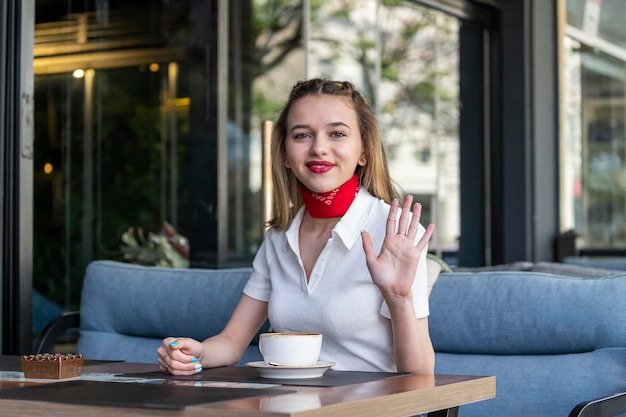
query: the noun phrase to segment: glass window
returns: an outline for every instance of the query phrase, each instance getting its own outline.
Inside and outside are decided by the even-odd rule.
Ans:
[[[622,48],[626,47],[626,38],[623,23],[626,18],[626,8],[623,1],[619,0],[567,0],[567,23],[571,28],[575,28],[581,30],[590,35]]]
[[[86,8],[67,2],[38,1],[35,34],[35,75],[34,252],[33,264],[34,287],[53,301],[69,309],[77,309],[85,265],[93,259],[131,259],[135,262],[154,264],[159,257],[165,264],[165,256],[159,255],[159,242],[151,242],[150,232],[159,232],[164,220],[184,230],[187,224],[184,214],[186,202],[184,170],[179,170],[186,158],[187,113],[188,109],[186,86],[179,78],[182,44],[175,39],[186,29],[173,18],[180,10],[163,10],[160,2],[142,5]],[[122,245],[122,235],[130,230],[138,243],[156,248],[149,252],[140,246]]]
[[[424,206],[424,222],[433,221],[439,226],[431,250],[456,249],[459,230],[458,58],[458,20],[409,1],[358,0],[321,2],[293,0],[271,1],[263,0],[208,2],[143,0],[139,1],[76,2],[36,0],[35,56],[34,289],[63,309],[78,309],[85,266],[93,259],[111,259],[162,266],[204,266],[213,259],[217,266],[249,265],[264,236],[262,165],[263,121],[275,119],[294,82],[315,76],[352,80],[370,100],[380,117],[393,175],[403,193],[412,193]],[[217,6],[228,5],[228,20],[220,20],[217,30],[205,22],[224,11]]]
[[[423,206],[423,223],[434,222],[438,225],[429,249],[457,251],[460,228],[459,208],[458,71],[458,20],[435,10],[405,1],[354,0],[341,2],[326,2],[311,10],[312,19],[307,52],[308,75],[352,80],[370,101],[378,113],[387,151],[391,173],[401,193],[413,195]]]
[[[626,29],[623,24],[626,13],[626,4],[618,1],[597,0],[581,1],[568,0],[566,35],[564,42],[564,98],[563,105],[564,121],[562,143],[562,228],[576,230],[583,248],[613,249],[626,247],[626,137],[624,128],[626,71]]]

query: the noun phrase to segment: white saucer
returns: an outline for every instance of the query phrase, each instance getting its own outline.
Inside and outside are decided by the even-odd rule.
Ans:
[[[268,365],[263,361],[247,362],[246,366],[253,368],[258,372],[260,376],[264,378],[285,379],[294,379],[315,378],[320,377],[331,367],[335,365],[335,362],[325,361],[318,361],[315,365],[298,367],[300,366]]]

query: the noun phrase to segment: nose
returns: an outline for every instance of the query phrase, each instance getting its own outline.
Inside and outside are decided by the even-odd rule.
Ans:
[[[328,142],[327,138],[322,135],[318,134],[312,139],[310,151],[312,155],[324,155],[328,153]]]

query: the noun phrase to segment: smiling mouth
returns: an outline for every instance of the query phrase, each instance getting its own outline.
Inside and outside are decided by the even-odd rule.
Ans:
[[[310,171],[316,173],[323,173],[328,171],[333,168],[333,164],[326,162],[321,162],[317,161],[315,162],[310,162],[306,164]]]

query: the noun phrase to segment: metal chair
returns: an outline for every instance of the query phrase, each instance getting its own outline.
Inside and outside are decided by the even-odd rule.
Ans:
[[[54,346],[58,338],[64,335],[70,330],[78,330],[80,322],[80,317],[79,312],[74,311],[72,312],[66,312],[62,314],[46,326],[42,333],[42,335],[35,350],[36,354],[53,352]]]
[[[458,417],[459,407],[453,407],[453,408],[441,410],[433,412],[428,413],[426,417]]]
[[[625,392],[589,401],[586,401],[579,404],[570,412],[569,417],[615,417],[626,412],[626,392]]]

